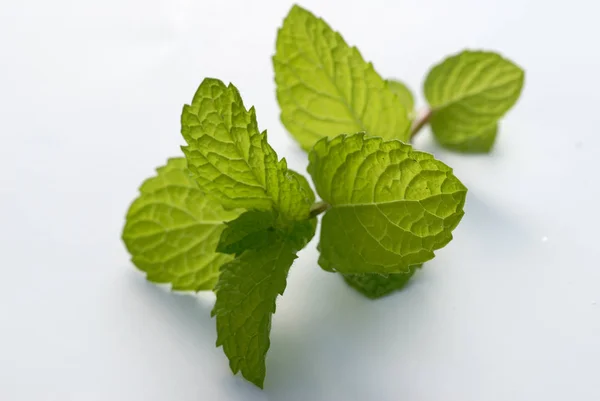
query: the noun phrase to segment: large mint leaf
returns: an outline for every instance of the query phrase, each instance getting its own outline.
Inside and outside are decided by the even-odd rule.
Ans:
[[[246,250],[237,258],[223,265],[216,289],[217,298],[212,314],[216,316],[218,337],[217,346],[222,346],[230,362],[230,367],[234,374],[240,371],[247,380],[262,388],[266,372],[265,358],[270,345],[269,336],[272,316],[275,312],[276,304],[276,297],[284,292],[289,269],[296,256],[295,246],[286,241],[277,241],[262,248]]]
[[[396,140],[385,141],[377,137],[368,137],[363,134],[337,136],[332,140],[324,139],[319,141],[310,153],[308,170],[312,177],[318,193],[331,207],[323,216],[319,248],[321,252],[319,263],[325,270],[347,273],[377,273],[384,274],[409,272],[409,266],[420,264],[434,257],[434,251],[446,245],[452,238],[451,232],[461,220],[467,189],[453,174],[452,169],[429,154],[412,150],[411,146]]]
[[[281,120],[287,129],[305,150],[309,150],[316,141],[324,137],[333,137],[339,134],[366,131],[371,135],[408,140],[410,123],[407,112],[399,98],[390,89],[387,83],[374,69],[372,64],[365,61],[356,47],[350,47],[338,32],[333,31],[328,24],[308,11],[296,5],[292,7],[277,35],[276,53],[273,59],[277,89],[277,97],[281,110]]]
[[[448,58],[431,69],[424,84],[425,96],[432,109],[431,128],[438,142],[449,149],[466,152],[486,152],[491,149],[497,132],[497,122],[518,101],[524,82],[524,72],[519,66],[495,53],[479,51],[464,51]]]
[[[217,254],[215,250],[224,226],[223,221],[237,218],[238,212],[224,210],[215,200],[204,195],[190,176],[184,158],[169,159],[167,164],[157,170],[157,175],[145,181],[140,188],[140,196],[130,205],[122,237],[136,267],[146,273],[148,280],[159,283],[171,283],[174,290],[211,290],[216,282],[220,265],[232,259],[231,255]]]
[[[276,209],[281,219],[294,221],[307,218],[314,194],[297,173],[288,170],[285,158],[278,162],[276,153],[267,142],[266,132],[259,133],[254,107],[247,111],[238,91],[231,83],[228,87],[216,79],[206,78],[199,87],[190,105],[184,106],[181,119],[182,134],[189,146],[183,148],[188,161],[188,166],[201,189],[217,199],[227,209],[240,208],[262,210]]]

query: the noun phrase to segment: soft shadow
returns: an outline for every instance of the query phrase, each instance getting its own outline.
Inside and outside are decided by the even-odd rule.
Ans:
[[[264,392],[229,372],[222,349],[214,347],[216,339],[215,321],[209,316],[214,302],[213,294],[193,295],[171,293],[167,286],[157,286],[144,280],[140,274],[131,274],[132,288],[148,302],[152,303],[152,309],[177,331],[190,338],[205,353],[210,349],[210,360],[198,358],[198,362],[208,369],[219,370],[222,389],[230,399],[291,401],[322,400],[394,400],[385,387],[391,386],[389,369],[408,371],[424,335],[430,331],[440,307],[436,285],[442,283],[451,289],[453,280],[462,280],[464,274],[475,274],[473,269],[464,267],[462,253],[479,254],[481,259],[500,258],[503,254],[527,247],[531,238],[514,218],[503,214],[488,201],[469,191],[465,217],[456,231],[456,240],[439,257],[419,270],[404,289],[377,300],[368,299],[347,285],[340,275],[326,272],[319,268],[317,262],[318,254],[313,250],[303,253],[292,268],[285,295],[277,299],[277,312],[273,319],[270,350],[267,355],[267,373]],[[410,388],[410,382],[398,385]],[[399,375],[398,381],[410,380]],[[474,270],[485,266],[473,266]],[[396,392],[394,397],[403,395]]]
[[[387,328],[391,320],[402,321],[405,314],[412,314],[410,307],[414,307],[415,291],[419,286],[412,283],[403,290],[376,300],[368,299],[347,285],[340,275],[325,272],[316,267],[311,273],[312,279],[304,283],[306,297],[302,299],[287,300],[282,302],[303,302],[302,310],[295,319],[286,318],[284,322],[277,319],[272,330],[271,345],[267,361],[268,370],[265,391],[274,400],[351,400],[384,399],[377,395],[379,378],[371,373],[386,365],[377,362],[386,356],[387,342],[394,341],[395,351],[410,343],[401,338],[390,338]],[[418,281],[418,273],[414,276]]]
[[[135,292],[144,298],[144,301],[152,304],[152,310],[164,318],[167,314],[169,323],[173,323],[173,319],[180,327],[181,331],[199,339],[208,340],[212,342],[216,341],[216,336],[215,325],[210,316],[210,313],[214,302],[211,298],[211,294],[178,293],[170,291],[170,285],[157,285],[146,280],[143,275],[138,272],[134,271],[128,276],[132,288]]]
[[[261,401],[266,399],[266,395],[252,384],[244,380],[239,374],[234,376],[229,369],[227,360],[221,347],[216,348],[216,330],[215,321],[210,315],[214,302],[214,294],[210,292],[191,293],[172,292],[169,285],[157,285],[146,280],[143,275],[134,271],[129,275],[130,288],[146,302],[150,304],[153,315],[170,327],[173,333],[173,342],[181,344],[183,353],[196,363],[202,366],[201,371],[211,376],[211,381],[220,383],[222,393],[227,395],[228,399],[236,400]]]
[[[484,261],[492,259],[500,260],[508,253],[526,252],[534,239],[517,219],[494,207],[493,203],[483,199],[471,190],[468,197],[465,217],[456,231],[456,240],[436,258],[419,270],[404,289],[377,300],[370,300],[346,285],[340,275],[324,272],[317,267],[317,255],[302,262],[314,266],[299,288],[295,288],[293,297],[279,299],[278,305],[286,307],[293,302],[297,305],[284,316],[275,316],[271,339],[271,348],[268,355],[265,391],[273,400],[339,399],[344,401],[375,399],[382,401],[396,399],[383,389],[389,385],[389,368],[410,372],[410,364],[418,359],[418,347],[423,345],[423,339],[436,325],[436,317],[448,311],[440,299],[440,290],[450,295],[467,276],[477,277],[481,275],[518,274],[517,267],[506,266],[504,270],[486,271]],[[399,382],[410,379],[398,377]],[[411,383],[407,382],[405,387],[410,389]],[[402,394],[395,393],[395,397],[401,398]]]
[[[499,258],[506,254],[520,252],[538,242],[533,233],[528,232],[527,227],[519,222],[516,217],[511,215],[504,210],[503,211],[494,205],[492,200],[482,198],[475,190],[471,189],[468,194],[465,209],[465,215],[454,233],[455,239],[451,244],[452,250],[464,249],[482,254],[489,258]]]

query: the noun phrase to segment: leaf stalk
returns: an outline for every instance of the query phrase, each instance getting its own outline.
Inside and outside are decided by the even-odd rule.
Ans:
[[[326,211],[331,207],[327,202],[323,201],[320,201],[313,204],[310,209],[310,216],[311,218],[316,216]]]
[[[411,137],[410,135],[411,141],[426,124],[428,124],[432,116],[432,110],[428,109],[426,113],[415,123],[411,129]]]

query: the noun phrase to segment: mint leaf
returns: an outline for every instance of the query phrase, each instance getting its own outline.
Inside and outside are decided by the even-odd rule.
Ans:
[[[225,353],[229,359],[231,368],[234,374],[240,371],[247,380],[262,388],[266,371],[265,358],[270,342],[269,338],[272,315],[275,311],[275,300],[278,294],[283,294],[289,269],[298,252],[314,237],[316,226],[316,218],[295,222],[287,226],[277,226],[275,213],[262,211],[248,211],[229,223],[222,236],[219,248],[237,255],[236,259],[222,266],[216,290],[217,300],[212,314],[217,317],[217,346],[222,345]]]
[[[436,132],[441,136],[445,136],[449,139],[443,144],[445,148],[459,152],[478,153],[487,153],[493,148],[497,134],[498,128],[498,123],[493,123],[489,126],[486,126],[471,132],[457,132],[451,127],[443,125],[438,126],[439,121],[436,121]]]
[[[246,110],[238,91],[232,84],[225,86],[220,80],[206,78],[199,87],[190,105],[184,106],[181,119],[182,127],[182,134],[189,146],[182,148],[187,158],[190,171],[201,189],[215,197],[226,209],[240,208],[262,210],[277,209],[282,220],[299,220],[308,218],[309,210],[314,194],[297,173],[288,170],[285,158],[278,162],[276,153],[267,142],[266,132],[259,132],[254,108]]]
[[[240,371],[247,380],[262,388],[266,372],[265,360],[270,344],[269,336],[272,316],[276,308],[275,301],[277,296],[284,293],[289,268],[296,257],[295,246],[289,242],[280,240],[258,249],[245,250],[238,258],[223,265],[218,283],[215,289],[217,298],[212,314],[216,316],[218,337],[216,346],[222,346],[230,362],[230,367],[234,374]]]
[[[374,299],[380,298],[393,292],[402,289],[421,265],[411,266],[410,265],[408,273],[402,273],[382,275],[378,274],[346,274],[342,276],[348,284],[369,298]]]
[[[223,231],[217,249],[218,252],[237,255],[241,254],[244,250],[261,248],[273,242],[280,240],[288,241],[294,245],[294,249],[298,251],[305,247],[307,243],[311,240],[315,233],[317,221],[315,218],[295,222],[286,226],[280,226],[277,222],[277,213],[273,211],[259,211],[251,210],[242,214],[235,220],[225,223],[226,227]]]
[[[215,250],[224,226],[223,221],[235,218],[239,214],[234,211],[226,211],[215,200],[204,195],[190,176],[184,158],[169,159],[166,165],[157,169],[157,175],[145,181],[140,188],[140,195],[131,205],[128,212],[122,238],[132,257],[132,261],[137,268],[145,272],[149,281],[160,283],[171,283],[174,290],[211,290],[217,280],[219,266],[233,258],[228,255],[218,254]]]
[[[425,96],[433,111],[430,122],[433,133],[440,144],[450,149],[466,152],[488,152],[493,144],[497,128],[496,123],[518,101],[524,82],[524,71],[512,62],[493,52],[473,51],[464,51],[448,58],[431,69],[424,84]]]
[[[387,82],[390,89],[398,98],[408,113],[409,118],[412,120],[414,117],[415,112],[414,110],[415,106],[414,101],[414,97],[411,90],[402,82],[397,80],[389,79]]]
[[[312,177],[318,193],[331,207],[325,214],[322,221],[319,264],[326,270],[344,273],[378,273],[383,274],[409,272],[409,266],[420,264],[435,257],[433,251],[446,245],[452,238],[451,232],[461,221],[467,189],[452,173],[452,169],[429,154],[412,150],[411,146],[396,140],[385,141],[378,137],[368,137],[360,133],[353,135],[341,135],[332,140],[324,139],[319,141],[310,153],[308,170]]]
[[[290,11],[278,33],[275,54],[273,58],[278,101],[281,109],[281,121],[305,150],[309,150],[316,141],[324,137],[361,131],[386,138],[409,139],[410,122],[406,111],[398,97],[391,91],[388,85],[374,69],[371,63],[365,61],[357,48],[348,46],[340,34],[332,30],[327,23],[295,4]]]
[[[255,249],[263,247],[267,245],[275,239],[275,227],[277,215],[274,211],[267,211],[251,210],[242,214],[236,219],[230,222],[226,223],[226,227],[221,234],[220,242],[217,247],[218,252],[238,255],[248,249]]]
[[[290,243],[295,251],[299,251],[305,247],[315,235],[317,224],[316,216],[308,220],[299,221],[290,226],[289,226],[284,229],[277,230],[277,233],[280,238]]]

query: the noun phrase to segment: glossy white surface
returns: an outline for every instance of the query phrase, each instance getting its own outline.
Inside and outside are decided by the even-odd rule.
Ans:
[[[316,237],[292,268],[285,296],[278,301],[267,362],[268,374],[263,392],[231,374],[221,349],[215,348],[215,323],[209,316],[212,296],[174,295],[147,283],[134,269],[120,240],[123,216],[140,182],[168,157],[180,154],[179,113],[205,75],[236,83],[248,105],[256,105],[261,128],[268,128],[272,145],[294,168],[304,172],[306,158],[280,125],[271,64],[276,30],[291,5],[289,1],[110,0],[100,1],[2,1],[0,12],[0,247],[3,287],[0,293],[0,400],[50,400],[305,401],[419,400],[461,401],[600,400],[600,265],[599,236],[600,74],[598,4],[592,1],[478,0],[302,2],[344,34],[383,75],[405,79],[419,94],[422,77],[434,62],[465,47],[499,50],[528,70],[522,99],[504,121],[496,148],[490,156],[463,156],[440,150],[424,132],[415,144],[449,163],[470,189],[465,218],[455,233],[455,240],[418,274],[406,291],[373,303],[347,288],[339,278],[317,267]]]

